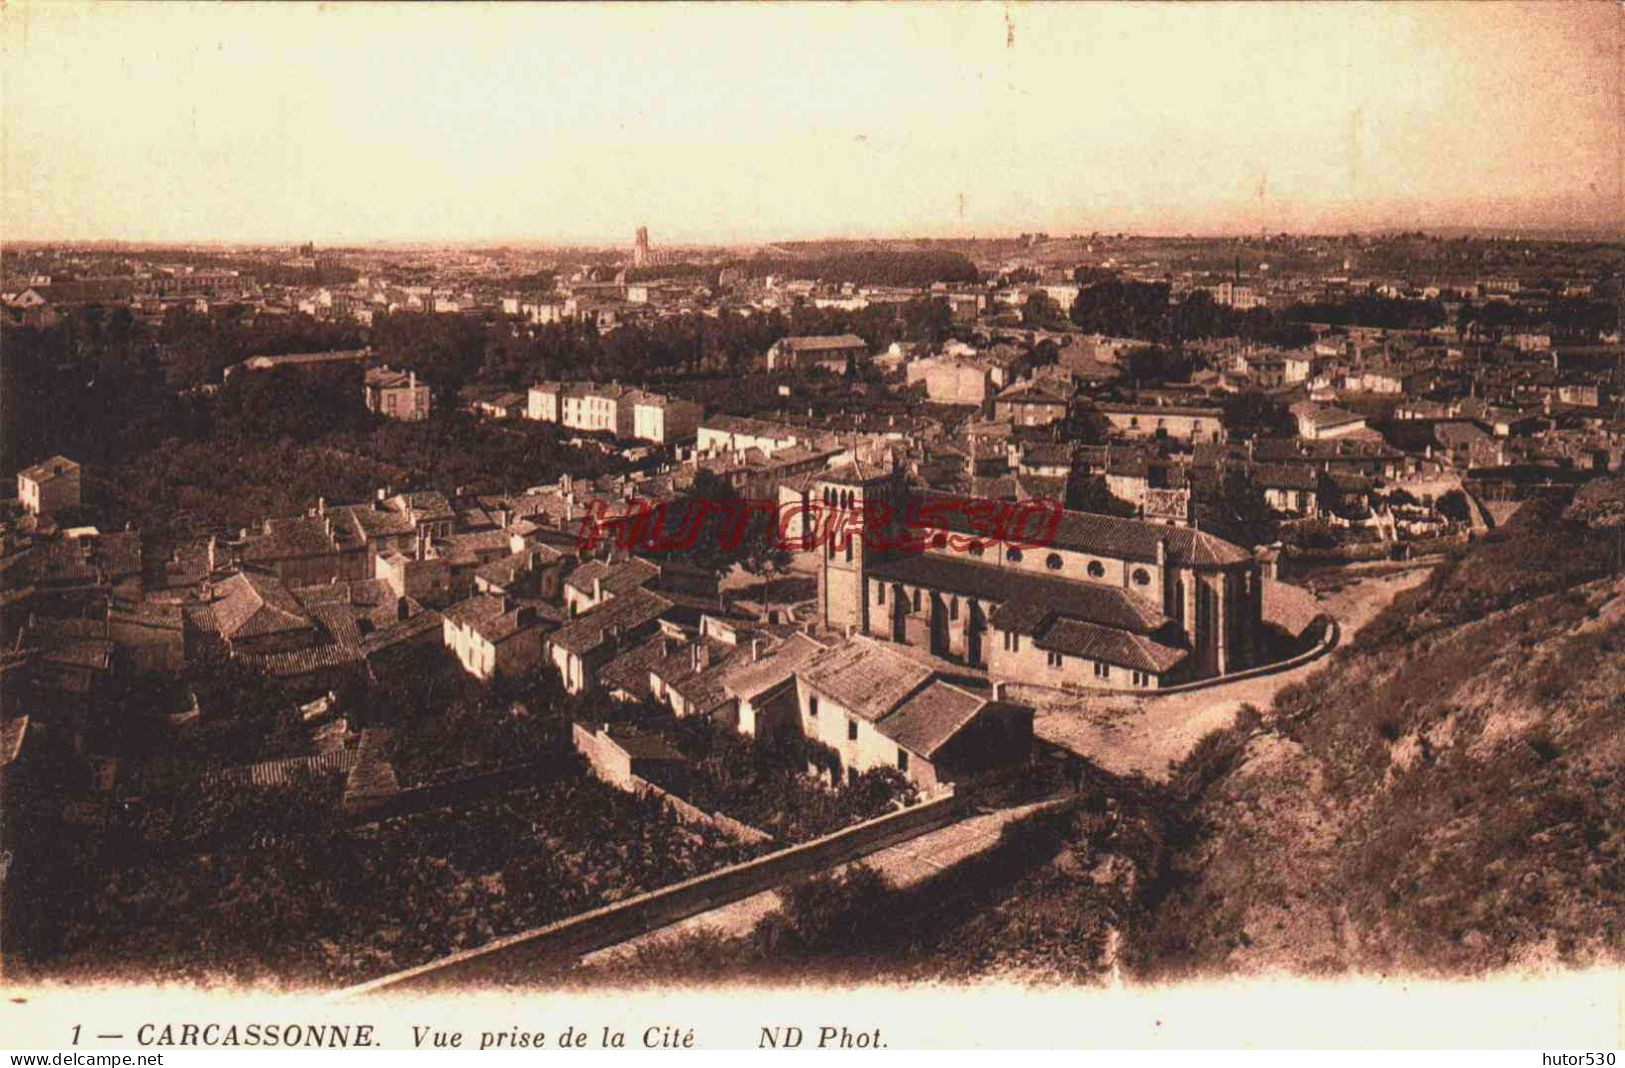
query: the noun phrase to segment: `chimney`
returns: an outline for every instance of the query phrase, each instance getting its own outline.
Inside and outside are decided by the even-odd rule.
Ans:
[[[595,603],[601,603],[603,599],[602,582],[601,576],[595,576],[593,580],[593,598]]]
[[[409,601],[405,596],[397,597],[396,614],[397,621],[406,621],[410,616]]]
[[[752,638],[750,645],[750,658],[752,662],[756,662],[760,660],[761,650],[761,638]]]
[[[319,496],[317,502],[316,511],[318,515],[325,515],[325,498],[320,496]]]
[[[1167,549],[1168,551],[1167,539],[1164,537],[1158,539],[1156,551],[1156,563],[1159,568],[1165,569],[1167,565]]]
[[[207,572],[212,574],[215,570],[217,565],[217,539],[213,534],[208,538],[206,554]]]

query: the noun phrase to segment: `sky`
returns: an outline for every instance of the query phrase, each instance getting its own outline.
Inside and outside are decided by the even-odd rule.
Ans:
[[[488,241],[626,245],[636,225],[649,225],[654,245],[820,238],[1003,236],[1024,232],[1220,233],[1479,226],[1621,228],[1625,215],[1625,7],[1612,3],[1211,4],[351,5],[85,4],[10,0],[0,10],[0,200],[4,239],[257,242]]]

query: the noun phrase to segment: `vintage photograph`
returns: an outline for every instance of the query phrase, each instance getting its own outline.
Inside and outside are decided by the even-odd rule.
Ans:
[[[1619,974],[1625,955],[1625,132],[1625,10],[1617,3],[141,4],[22,0],[0,9],[0,973],[14,1022],[43,996],[124,986],[203,994],[316,995],[350,1007],[397,995],[739,991],[819,988],[1129,990],[1247,981],[1471,981]],[[173,1028],[154,1015],[131,1045],[332,1047],[319,1024]],[[889,1045],[886,1033],[837,1021],[843,1049]],[[794,1041],[751,1018],[749,1045]]]

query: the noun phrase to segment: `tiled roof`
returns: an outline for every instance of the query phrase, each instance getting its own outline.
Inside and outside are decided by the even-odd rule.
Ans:
[[[650,668],[666,656],[665,642],[669,640],[662,635],[656,634],[617,655],[598,670],[598,682],[607,689],[620,690],[642,698],[650,697]]]
[[[354,767],[360,756],[358,751],[351,749],[339,749],[313,756],[295,757],[223,769],[205,777],[207,782],[232,785],[265,787],[287,785],[299,774],[321,775],[348,772]]]
[[[672,607],[671,601],[643,589],[636,589],[616,597],[559,627],[548,639],[551,644],[579,656],[600,646],[606,639],[609,628],[618,628],[623,634],[652,622]]]
[[[629,557],[611,564],[595,560],[584,563],[575,569],[565,580],[567,584],[584,593],[592,593],[595,578],[600,580],[602,588],[616,595],[645,586],[660,575],[659,566],[635,557]]]
[[[1314,462],[1325,462],[1333,460],[1399,460],[1405,455],[1382,440],[1355,440],[1345,437],[1330,440],[1265,439],[1255,442],[1253,449],[1254,458],[1261,461],[1293,462],[1303,460]],[[1199,463],[1206,454],[1211,463],[1214,455],[1246,456],[1245,447],[1216,448],[1212,453],[1205,453],[1199,444],[1196,457]]]
[[[220,634],[229,640],[309,629],[312,622],[299,603],[275,577],[242,570],[221,583],[213,607],[217,628]]]
[[[417,492],[397,494],[386,501],[386,505],[393,510],[405,513],[412,517],[416,522],[445,521],[455,519],[455,514],[444,494],[437,491],[421,491]]]
[[[39,463],[23,469],[18,474],[37,484],[45,482],[62,475],[76,473],[80,470],[78,464],[60,455],[55,455]]]
[[[819,475],[820,481],[846,485],[862,485],[887,476],[891,474],[892,468],[854,458],[852,461],[833,467]]]
[[[97,582],[100,576],[77,544],[64,539],[36,542],[32,552],[26,555],[27,563],[22,567],[36,582],[58,584]]]
[[[1436,423],[1433,428],[1433,434],[1438,443],[1447,447],[1469,446],[1476,443],[1492,440],[1489,434],[1474,424],[1462,422]]]
[[[766,691],[775,688],[794,676],[797,670],[827,647],[802,633],[795,633],[771,650],[763,652],[758,660],[751,660],[747,648],[730,662],[722,676],[722,684],[726,691],[743,700],[749,700]]]
[[[736,416],[721,413],[707,416],[701,427],[732,434],[779,439],[800,439],[806,436],[805,432],[787,425],[748,417]]]
[[[1072,461],[1072,446],[1064,442],[1032,442],[1023,446],[1021,454],[1022,464],[1051,466],[1065,464],[1069,465]]]
[[[1315,620],[1325,613],[1313,594],[1302,587],[1266,578],[1261,585],[1262,612],[1264,620],[1268,623],[1286,630],[1295,638],[1301,636]]]
[[[451,605],[444,610],[444,618],[456,626],[476,629],[503,614],[504,610],[504,597],[493,594],[478,594]]]
[[[933,677],[932,669],[889,645],[866,637],[858,636],[822,652],[810,659],[798,673],[798,677],[808,686],[865,719],[875,720],[887,714],[901,701]]]
[[[991,620],[1002,629],[1028,632],[1049,612],[1146,635],[1165,626],[1168,620],[1150,601],[1121,587],[1029,572],[936,554],[914,553],[872,566],[871,574],[877,579],[948,591],[999,605]]]
[[[529,570],[530,552],[522,551],[485,563],[476,569],[475,574],[476,579],[498,587],[506,587],[513,584],[520,576]]]
[[[454,534],[446,543],[446,559],[453,565],[479,564],[495,557],[508,554],[510,550],[510,538],[505,530],[483,530],[473,532]]]
[[[367,386],[378,388],[407,388],[411,381],[411,377],[408,371],[397,370],[386,367],[371,368],[366,372],[365,381]]]
[[[1316,490],[1319,485],[1319,474],[1313,467],[1293,465],[1259,464],[1252,468],[1251,476],[1254,484],[1264,488],[1287,489],[1307,491]]]
[[[139,573],[142,569],[142,548],[139,533],[131,530],[100,534],[95,538],[92,547],[91,559],[104,575],[119,576]]]
[[[1056,547],[1107,557],[1151,563],[1156,561],[1159,542],[1165,542],[1169,561],[1173,565],[1218,566],[1248,561],[1252,558],[1247,551],[1208,533],[1184,527],[1176,527],[1085,512],[1062,511],[1050,544]],[[944,509],[943,513],[949,520],[949,529],[970,532],[969,519],[957,509]],[[921,500],[950,501],[959,500],[952,495],[926,490],[914,491]]]
[[[346,604],[323,604],[310,607],[310,614],[327,632],[334,644],[358,648],[362,645],[362,637],[352,608]]]
[[[1149,637],[1074,619],[1058,617],[1045,626],[1033,641],[1040,648],[1161,675],[1183,661],[1189,651],[1165,645]]]
[[[110,640],[82,638],[57,638],[41,643],[39,656],[42,661],[52,664],[101,672],[110,671],[114,645]]]
[[[1187,416],[1217,420],[1223,420],[1223,409],[1212,407],[1168,404],[1145,404],[1110,402],[1101,402],[1096,405],[1098,411],[1107,414],[1147,415],[1164,415]]]
[[[344,804],[351,805],[387,800],[399,794],[399,782],[392,764],[381,756],[376,746],[369,746],[364,736],[360,755],[347,776],[344,793]]]
[[[415,525],[410,515],[392,510],[377,507],[371,504],[354,504],[327,508],[326,516],[333,521],[335,535],[347,544],[358,545],[383,537],[397,537],[414,533]]]
[[[1064,407],[1068,404],[1068,399],[1055,388],[1044,383],[1026,381],[1013,384],[1000,392],[995,398],[996,402],[1034,404],[1041,404]]]
[[[267,520],[261,533],[250,535],[242,548],[242,559],[246,562],[270,562],[284,559],[308,557],[335,552],[337,547],[328,533],[325,520],[315,516],[302,516],[292,518]]]
[[[694,646],[685,644],[652,664],[649,669],[669,687],[675,690],[687,701],[702,711],[707,711],[722,703],[728,696],[722,682],[723,667],[738,652],[735,647],[719,641],[699,639],[708,661],[696,669],[692,659]]]
[[[894,741],[901,747],[928,758],[968,724],[989,704],[987,700],[943,680],[935,680],[907,698],[892,712],[880,719],[876,726],[879,732]]]
[[[321,670],[354,666],[362,662],[364,657],[360,647],[329,644],[284,652],[265,654],[249,654],[242,657],[245,663],[276,678],[294,678]]]
[[[1304,402],[1292,406],[1292,413],[1318,428],[1323,429],[1365,421],[1365,416],[1333,407],[1316,404],[1312,402]]]
[[[382,627],[365,636],[362,645],[365,655],[370,656],[418,639],[432,632],[437,633],[441,630],[443,617],[436,611],[421,611],[402,621],[398,621]]]
[[[838,350],[860,348],[867,352],[868,347],[861,337],[851,334],[844,335],[789,337],[784,339],[784,346],[793,351],[800,352]]]
[[[116,604],[109,607],[109,620],[142,628],[153,633],[147,640],[162,637],[155,632],[171,632],[171,636],[180,634],[183,628],[183,611],[181,605],[156,602],[139,602],[131,604]]]

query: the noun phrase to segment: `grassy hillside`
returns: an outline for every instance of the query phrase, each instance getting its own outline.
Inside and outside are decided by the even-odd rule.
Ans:
[[[1485,542],[1400,598],[1309,684],[1284,691],[1272,711],[1206,743],[1187,764],[1174,787],[1183,793],[1161,900],[1126,952],[1134,968],[1147,976],[1272,970],[1471,973],[1496,968],[1618,960],[1625,949],[1620,871],[1625,792],[1619,783],[1625,722],[1625,581],[1621,577],[1620,484],[1595,483],[1572,501],[1558,495],[1531,503]]]

